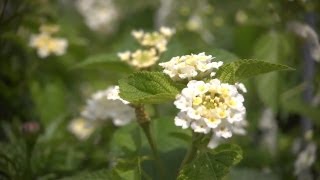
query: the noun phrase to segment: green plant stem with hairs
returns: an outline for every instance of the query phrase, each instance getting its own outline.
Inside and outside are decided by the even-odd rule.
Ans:
[[[155,163],[161,176],[161,178],[162,180],[165,176],[165,172],[161,162],[155,141],[151,129],[151,123],[149,115],[147,114],[143,105],[136,105],[132,106],[134,107],[137,120],[137,121],[139,125],[142,129],[147,139],[152,151],[155,161]]]

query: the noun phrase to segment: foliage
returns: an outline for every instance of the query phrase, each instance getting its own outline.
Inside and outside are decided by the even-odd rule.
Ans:
[[[320,176],[319,145],[320,112],[319,33],[319,22],[320,2],[316,0],[303,1],[255,0],[220,1],[216,0],[202,0],[198,1],[184,0],[177,1],[149,0],[92,0],[100,2],[92,12],[81,13],[79,1],[85,2],[84,10],[89,10],[91,0],[64,1],[36,0],[2,0],[0,4],[0,179],[42,180],[61,179],[67,180],[78,179],[123,179],[127,180],[156,179],[231,179],[306,179],[304,175],[315,179]],[[209,74],[194,80],[207,82],[214,78],[228,84],[243,83],[248,91],[243,95],[247,124],[243,125],[246,134],[242,136],[233,136],[229,139],[217,138],[217,148],[208,148],[208,143],[215,135],[213,131],[207,134],[193,133],[190,129],[182,129],[176,125],[175,117],[179,113],[173,102],[192,79],[177,80],[173,81],[158,64],[177,56],[202,53],[213,56],[212,62],[224,62],[212,78]],[[83,118],[84,105],[92,103],[93,93],[118,84],[121,98],[129,102],[129,106],[136,117],[132,122],[124,126],[116,126],[108,119],[87,121],[91,126],[78,126],[84,128],[92,127],[93,131],[85,138],[81,138],[71,129],[71,123],[76,119]],[[60,29],[49,36],[64,39],[69,43],[64,53],[51,54],[45,58],[39,56],[38,50],[31,46],[31,38],[44,32],[40,29],[45,25],[57,25]],[[143,50],[155,48],[157,63],[147,68],[138,68],[128,64],[119,58],[118,53],[140,48]],[[162,25],[175,29],[170,40],[153,45],[141,46],[132,35],[133,30],[148,32],[159,31]],[[303,171],[299,171],[298,157],[306,150],[309,144],[315,144],[317,149],[310,159],[316,158],[310,165],[302,164]],[[47,42],[41,45],[54,49],[58,47]],[[138,57],[138,53],[131,52],[130,58]],[[190,161],[185,163],[190,151]],[[98,24],[105,20],[108,24]]]

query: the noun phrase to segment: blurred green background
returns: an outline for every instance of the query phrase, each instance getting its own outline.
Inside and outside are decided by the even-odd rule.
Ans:
[[[243,59],[255,59],[290,65],[296,71],[271,73],[245,81],[248,91],[245,97],[248,124],[247,135],[235,137],[227,141],[238,144],[243,149],[244,158],[225,179],[301,179],[307,178],[316,179],[320,177],[320,160],[310,164],[306,163],[303,170],[295,174],[295,163],[299,154],[311,144],[320,145],[319,131],[320,127],[320,74],[319,70],[320,50],[318,33],[320,26],[320,1],[316,0],[193,0],[107,0],[109,6],[95,6],[103,12],[113,12],[106,15],[105,19],[80,8],[80,3],[89,3],[93,1],[69,0],[0,0],[0,6],[0,150],[0,179],[57,179],[68,177],[75,179],[93,179],[89,174],[96,171],[98,175],[108,175],[110,179],[115,179],[109,171],[116,161],[122,179],[135,179],[138,169],[142,168],[142,179],[159,179],[150,159],[150,150],[136,123],[120,128],[115,127],[110,123],[106,123],[96,129],[89,139],[79,140],[68,129],[71,120],[79,117],[82,109],[92,93],[116,84],[120,78],[127,76],[135,70],[119,60],[117,52],[139,48],[138,44],[131,35],[132,30],[154,31],[165,25],[176,29],[176,33],[169,42],[168,49],[161,57],[160,61],[169,61],[173,56],[204,52],[226,62]],[[190,132],[174,126],[173,119],[177,112],[171,102],[167,104],[147,107],[153,118],[153,125],[162,160],[170,165],[167,179],[174,179],[190,138]],[[57,35],[68,40],[69,45],[64,55],[39,58],[35,50],[29,46],[30,35],[39,33],[39,27],[44,24],[55,24],[61,27]],[[103,24],[98,26],[90,25],[90,21],[99,21]],[[312,157],[320,156],[319,147]]]

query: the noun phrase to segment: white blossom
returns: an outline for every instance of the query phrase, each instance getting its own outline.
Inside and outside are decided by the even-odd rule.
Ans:
[[[157,31],[154,32],[145,32],[142,30],[133,30],[131,33],[134,38],[145,48],[143,49],[137,49],[137,50],[133,52],[129,51],[120,52],[118,53],[118,57],[123,61],[136,68],[139,69],[147,68],[153,66],[159,59],[161,54],[167,50],[167,44],[169,40],[174,33],[174,30],[167,27],[161,27],[158,33]]]
[[[129,61],[131,57],[131,52],[129,51],[123,51],[125,52],[120,52],[117,54],[119,58],[123,61]]]
[[[148,50],[143,50],[139,49],[134,52],[127,51],[118,53],[119,58],[123,61],[134,67],[139,68],[137,69],[143,68],[147,68],[153,65],[158,61],[159,57],[157,54],[157,51],[153,48]]]
[[[129,106],[129,102],[126,101],[120,98],[119,93],[119,87],[117,86],[113,86],[105,90],[99,91],[92,95],[92,96],[88,101],[87,99],[87,104],[81,114],[83,117],[89,120],[97,121],[102,120],[112,120],[113,124],[117,126],[122,126],[127,124],[134,119],[135,116],[134,109]]]
[[[236,122],[234,122],[230,128],[231,128],[231,130],[232,134],[241,135],[246,135],[246,128],[248,123],[244,118],[244,120]],[[218,146],[221,142],[225,141],[225,137],[224,139],[223,136],[218,136],[215,134],[213,134],[208,144],[208,147],[213,149],[214,148]],[[228,135],[230,134],[225,134]]]
[[[100,32],[109,33],[113,32],[117,26],[117,24],[119,17],[119,12],[116,7],[113,1],[114,0],[77,0],[76,2],[76,6],[78,10],[84,18],[86,25],[92,30]]]
[[[33,48],[37,49],[37,53],[40,58],[45,58],[52,54],[59,56],[64,55],[68,46],[68,41],[64,38],[55,37],[51,34],[58,32],[59,28],[60,27],[56,26],[42,25],[40,28],[41,33],[37,34],[31,35],[29,43],[29,46]]]
[[[189,127],[195,132],[207,134],[212,132],[214,137],[230,138],[233,133],[238,134],[245,134],[244,128],[246,125],[245,117],[246,109],[243,104],[244,98],[242,94],[240,94],[236,86],[226,83],[222,83],[217,79],[213,79],[208,82],[193,80],[189,81],[186,88],[183,89],[180,94],[178,94],[174,103],[175,105],[180,111],[175,118],[175,124],[185,129]]]
[[[316,152],[317,148],[315,143],[311,142],[309,143],[308,143],[304,150],[299,153],[294,165],[295,170],[294,173],[296,175],[300,175],[302,174],[312,166],[316,159]]]
[[[141,30],[136,30],[132,31],[132,34],[135,39],[143,46],[145,47],[154,48],[161,53],[162,53],[167,50],[167,45],[171,37],[174,33],[175,32],[173,29],[166,27],[161,27],[159,31],[149,32],[145,32]]]
[[[182,56],[173,57],[170,61],[158,64],[164,68],[163,72],[168,75],[174,80],[178,80],[187,79],[189,80],[198,78],[202,78],[206,76],[214,76],[216,71],[223,63],[222,61],[217,61],[219,62],[211,61],[215,58],[210,55],[205,55],[205,53],[201,53],[197,54],[194,54]]]

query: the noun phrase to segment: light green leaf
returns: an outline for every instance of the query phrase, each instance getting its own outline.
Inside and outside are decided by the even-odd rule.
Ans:
[[[188,164],[185,165],[179,173],[178,180],[185,180],[204,179],[219,180],[226,176],[229,171],[231,167],[240,162],[242,158],[242,151],[240,147],[236,145],[228,144],[222,144],[215,149],[205,152],[199,152],[194,160]]]
[[[137,154],[142,145],[141,139],[140,130],[137,124],[136,123],[132,123],[119,129],[113,134],[113,137],[111,141],[111,151],[112,153],[118,155],[129,154]]]
[[[289,37],[284,34],[276,32],[272,32],[267,34],[266,34],[259,38],[255,46],[253,53],[253,57],[258,59],[262,59],[267,61],[271,63],[284,63],[290,58],[288,58],[291,53],[290,50],[294,48],[290,47],[292,43],[289,42]],[[282,79],[279,73],[275,72],[266,75],[256,80],[258,90],[258,94],[263,103],[268,106],[272,108],[275,113],[279,103],[278,101],[279,97],[280,86]],[[265,90],[268,89],[268,91]]]
[[[274,71],[287,70],[293,70],[293,69],[287,66],[279,64],[269,63],[264,61],[252,60],[238,60],[240,61],[236,61],[229,63],[225,64],[221,67],[219,69],[217,72],[216,77],[222,81],[222,82],[233,83],[237,82],[237,81],[256,76],[262,74]]]
[[[175,88],[174,82],[166,75],[160,72],[137,72],[127,78],[119,80],[120,92],[120,96],[124,99],[134,104],[145,103],[155,104],[164,102],[170,100],[174,99],[176,95],[180,92],[176,86]]]
[[[120,58],[115,55],[111,54],[97,54],[99,55],[94,55],[89,57],[83,61],[73,67],[73,69],[82,69],[86,68],[87,69],[102,69],[111,71],[124,72],[132,72],[132,69],[126,64],[119,59]]]

